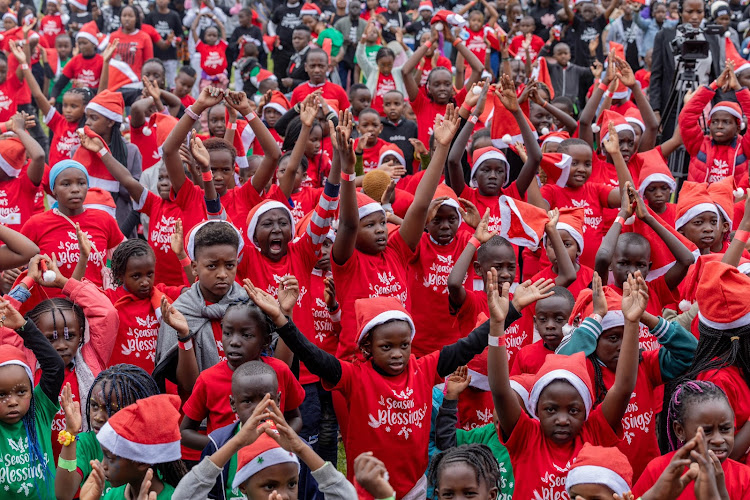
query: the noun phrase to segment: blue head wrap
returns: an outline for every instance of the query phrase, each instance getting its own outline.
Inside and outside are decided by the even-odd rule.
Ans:
[[[79,161],[69,160],[63,160],[55,164],[50,171],[49,180],[50,190],[54,189],[56,179],[59,174],[63,171],[67,169],[72,168],[79,170],[85,174],[87,182],[90,186],[90,181],[88,173],[86,168]]]

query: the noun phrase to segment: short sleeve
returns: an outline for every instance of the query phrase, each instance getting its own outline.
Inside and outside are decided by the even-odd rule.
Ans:
[[[602,207],[607,208],[608,206],[608,199],[609,195],[615,188],[607,186],[603,184],[597,184],[598,194],[598,200]]]
[[[196,45],[195,47],[196,51],[201,52],[203,49],[205,45],[203,41],[201,40],[199,40]]]
[[[589,417],[584,424],[582,431],[582,436],[584,441],[599,446],[611,447],[616,445],[620,442],[621,438],[612,428],[607,421],[602,413],[601,406],[598,406],[589,413]],[[622,434],[622,429],[619,433]]]
[[[75,57],[65,65],[62,70],[62,74],[69,79],[73,79],[78,60],[79,58]]]
[[[498,438],[501,443],[506,446],[508,453],[512,456],[516,454],[524,454],[528,452],[529,447],[533,447],[543,439],[541,432],[539,421],[532,419],[525,411],[521,411],[517,422],[507,441],[503,436],[502,430],[498,429]]]
[[[206,405],[207,401],[207,388],[205,380],[205,376],[206,372],[204,371],[197,379],[193,389],[193,392],[183,406],[183,412],[186,417],[198,422],[202,421],[207,417],[209,412]]]
[[[305,393],[304,389],[297,379],[294,376],[288,366],[284,365],[283,367],[284,373],[283,377],[284,379],[284,411],[294,410],[300,407],[305,397]]]
[[[34,396],[36,404],[36,423],[38,429],[50,429],[54,417],[60,408],[59,404],[50,400],[41,388],[41,385],[37,385],[34,391]]]
[[[642,360],[639,367],[644,370],[647,376],[648,381],[653,388],[663,384],[659,356],[659,350],[655,350],[651,351],[645,351],[641,352]]]
[[[87,432],[79,434],[79,438],[77,444],[77,454],[76,458],[78,470],[81,472],[82,479],[82,483],[87,479],[91,472],[91,467],[90,462],[91,460],[100,458],[101,449],[93,432]]]
[[[321,382],[326,390],[336,390],[346,395],[351,393],[352,389],[359,377],[360,369],[350,362],[341,361],[340,363],[342,371],[341,377],[338,383],[334,386],[332,386],[321,378]]]
[[[558,206],[557,201],[556,192],[554,188],[551,184],[545,184],[540,189],[542,197],[549,203],[550,209],[554,208]]]
[[[226,51],[226,50],[228,46],[227,42],[223,40],[220,40],[218,45],[221,51]]]
[[[150,217],[152,217],[155,209],[158,205],[156,198],[159,198],[154,193],[144,188],[144,193],[146,193],[146,198],[144,202],[142,207],[138,208],[136,207],[137,211]]]

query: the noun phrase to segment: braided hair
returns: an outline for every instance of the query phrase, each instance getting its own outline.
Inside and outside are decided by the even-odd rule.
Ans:
[[[285,152],[291,152],[293,149],[300,136],[302,127],[301,118],[298,116],[290,120],[285,131],[284,138],[281,149]],[[323,130],[322,124],[316,119],[312,122],[311,131],[318,126]],[[303,162],[306,162],[307,158],[303,155]]]
[[[118,286],[123,284],[123,279],[125,275],[129,259],[135,257],[140,257],[149,255],[154,256],[153,250],[150,247],[147,242],[139,238],[133,238],[126,240],[116,248],[112,255],[111,262],[111,270],[114,284]]]
[[[272,332],[275,331],[275,324],[252,300],[248,299],[247,300],[234,302],[227,307],[224,316],[226,316],[230,311],[237,310],[247,310],[248,314],[263,330],[264,341],[263,345],[265,353],[269,355],[269,350],[272,340]]]
[[[85,314],[82,308],[67,298],[59,297],[42,301],[26,314],[25,318],[31,320],[37,325],[43,314],[51,314],[54,327],[53,334],[53,338],[57,338],[57,335],[61,334],[66,337],[68,336],[68,327],[64,312],[71,311],[75,314],[79,324],[80,342],[81,346],[84,341],[84,334],[86,322]],[[64,325],[63,332],[58,332],[56,328],[57,322],[56,317],[58,313],[61,317]]]
[[[432,499],[437,499],[441,473],[451,465],[461,463],[474,469],[478,483],[484,481],[489,489],[496,488],[500,491],[500,475],[498,462],[487,445],[474,443],[448,449],[435,455],[430,463],[427,473],[428,486],[433,489]]]
[[[94,96],[95,95],[93,90],[87,87],[72,87],[64,94],[70,94],[77,95],[81,96],[82,101],[82,105],[84,109]],[[78,127],[84,127],[86,122],[86,116],[84,112],[79,120]]]
[[[45,458],[45,454],[39,442],[36,424],[36,398],[32,389],[31,393],[29,409],[22,418],[23,425],[26,435],[27,448],[29,457],[28,469],[34,485],[41,492],[39,479],[46,489],[49,494],[51,494],[50,486],[54,484],[54,480],[49,466]],[[33,381],[30,381],[31,385],[33,389]]]
[[[673,426],[674,422],[678,422],[684,426],[687,408],[693,406],[697,403],[708,401],[723,400],[729,405],[729,402],[725,392],[717,385],[709,381],[689,380],[678,385],[673,392],[669,399],[667,414],[667,426],[666,433],[670,451],[674,451],[682,446],[682,444],[674,433]]]
[[[100,372],[92,384],[88,394],[86,408],[86,421],[90,423],[90,412],[91,400],[95,387],[100,383],[103,396],[105,410],[109,418],[120,409],[130,405],[141,399],[159,394],[159,390],[155,381],[145,370],[134,365],[126,364],[116,364]]]

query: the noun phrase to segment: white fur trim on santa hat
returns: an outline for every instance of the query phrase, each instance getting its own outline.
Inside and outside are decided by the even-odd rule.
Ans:
[[[275,110],[281,114],[282,115],[283,115],[288,111],[281,104],[274,102],[270,102],[264,106],[263,109],[263,118],[265,118],[265,112],[267,109],[271,109]]]
[[[687,224],[690,220],[704,212],[710,212],[714,214],[718,217],[720,212],[717,209],[715,204],[711,203],[701,203],[692,207],[680,217],[676,220],[675,225],[675,229],[679,230],[682,227]]]
[[[81,2],[74,0],[68,0],[68,3],[80,9],[85,11],[88,8],[87,5]]]
[[[458,202],[452,198],[448,198],[441,203],[441,206],[449,206],[454,208],[458,214],[459,219],[458,223],[460,227],[463,220],[461,214],[461,208]]]
[[[624,320],[624,316],[621,310],[615,310],[611,311],[608,311],[602,319],[601,326],[603,332],[609,329],[617,327],[624,326],[625,322]]]
[[[731,106],[717,105],[710,110],[709,119],[715,112],[722,111],[726,112],[733,116],[739,120],[742,120],[742,114],[732,107]]]
[[[580,233],[574,228],[568,224],[563,222],[557,222],[556,228],[558,231],[561,230],[567,231],[577,244],[579,248],[578,251],[579,254],[583,252],[584,248],[584,240],[582,234]]]
[[[191,260],[195,260],[195,236],[200,229],[202,227],[210,223],[227,223],[234,229],[238,236],[239,240],[238,255],[241,253],[244,247],[244,240],[241,233],[231,222],[217,219],[212,219],[210,220],[206,220],[198,224],[192,229],[190,231],[187,243],[186,244],[186,253]]]
[[[179,440],[174,442],[155,444],[144,444],[128,440],[118,434],[108,421],[98,432],[96,437],[102,447],[107,449],[113,455],[141,463],[150,464],[156,464],[170,462],[181,459],[181,446]]]
[[[98,103],[94,102],[90,102],[86,107],[87,110],[91,110],[96,112],[100,114],[106,118],[110,119],[118,123],[123,123],[123,116],[105,107]]]
[[[567,475],[566,482],[566,490],[569,494],[571,487],[581,484],[595,484],[604,485],[619,495],[630,491],[631,489],[627,482],[618,474],[612,470],[606,467],[590,465],[585,465],[571,468]]]
[[[733,217],[725,211],[723,207],[719,204],[717,203],[715,204],[720,214],[721,214],[725,221],[727,221],[730,225],[731,226],[732,225]]]
[[[118,192],[120,188],[120,184],[117,180],[99,178],[89,175],[89,188],[93,188],[95,187],[103,189],[105,191],[114,192]]]
[[[699,321],[712,328],[718,330],[727,330],[734,329],[746,326],[750,324],[750,313],[746,314],[743,316],[733,321],[727,322],[725,323],[713,321],[708,319],[699,311],[698,315],[699,317]]]
[[[405,167],[406,165],[406,161],[403,155],[394,150],[388,149],[380,154],[378,165],[379,166],[383,164],[383,159],[387,156],[391,155],[395,157],[399,160],[401,165]]]
[[[18,177],[21,172],[21,168],[17,169],[10,165],[5,158],[0,155],[0,167],[7,176],[12,177]]]
[[[300,16],[310,15],[312,16],[316,16],[320,14],[321,13],[314,9],[304,9],[300,11]]]
[[[79,31],[77,35],[76,36],[76,40],[80,39],[78,38],[83,38],[89,41],[95,45],[99,45],[99,40],[92,34],[86,31]]]
[[[565,140],[564,138],[559,136],[554,135],[544,139],[541,146],[543,147],[545,143],[558,143],[558,144],[564,141]]]
[[[746,274],[750,273],[750,262],[746,262],[737,266],[738,272],[739,270],[742,274]]]
[[[282,209],[286,212],[293,227],[295,224],[295,220],[291,211],[285,204],[274,200],[272,200],[259,207],[257,211],[256,211],[248,224],[247,233],[248,238],[259,251],[260,247],[256,244],[254,236],[258,221],[261,215],[273,209]]]
[[[470,186],[476,189],[477,185],[475,178],[476,172],[481,164],[489,160],[494,159],[500,160],[506,164],[506,169],[509,169],[510,167],[506,157],[502,152],[490,150],[481,155],[477,160],[472,167],[471,171],[471,175]],[[506,173],[506,180],[502,181],[504,186],[509,176],[507,170]]]
[[[24,370],[29,378],[32,386],[34,382],[34,378],[31,370],[29,366],[25,363],[19,360],[10,360],[0,363],[0,367],[11,365],[21,366]]]
[[[412,318],[407,314],[399,310],[388,310],[377,315],[368,322],[363,328],[357,340],[358,345],[369,331],[378,326],[392,320],[400,320],[408,323],[411,331],[411,339],[413,339],[415,334],[415,327]]]
[[[484,391],[490,391],[489,383],[487,374],[482,374],[474,370],[468,369],[467,374],[471,377],[471,381],[469,385],[474,388]],[[511,384],[513,383],[511,380]]]
[[[382,206],[376,202],[372,202],[358,208],[358,214],[360,220],[369,215],[376,212],[380,211],[386,213]]]
[[[231,488],[237,489],[252,476],[266,468],[284,463],[297,463],[299,472],[299,459],[292,453],[287,451],[280,447],[272,448],[260,454],[236,472]]]
[[[642,132],[646,130],[645,123],[644,125],[643,121],[638,119],[634,117],[625,117],[626,121],[632,125],[634,124],[639,126],[641,128]]]
[[[557,369],[549,372],[542,376],[534,385],[530,393],[529,400],[529,409],[534,418],[538,420],[536,408],[542,391],[549,385],[557,380],[564,380],[571,384],[580,394],[584,402],[587,419],[593,403],[589,388],[583,380],[575,374],[567,370],[561,369]]]
[[[84,204],[85,209],[94,209],[103,211],[109,214],[114,218],[116,218],[116,208],[102,204]],[[143,191],[146,192],[146,190]]]
[[[509,382],[511,389],[519,395],[523,400],[526,407],[528,408],[529,404],[529,393],[523,385],[518,382],[514,380],[510,380]],[[472,379],[473,382],[473,376]]]
[[[667,184],[673,192],[676,191],[676,184],[675,180],[671,177],[665,174],[661,173],[656,173],[648,176],[642,180],[638,190],[641,197],[645,197],[644,196],[645,191],[649,184],[656,182],[663,182]]]
[[[614,130],[618,133],[622,131],[628,131],[632,133],[635,138],[635,132],[633,128],[628,122],[615,125]],[[608,126],[605,125],[604,131],[606,131],[602,136],[600,141],[602,145],[606,142],[607,138],[608,138],[609,132]]]
[[[628,88],[624,89],[626,90],[620,91],[616,91],[612,94],[612,98],[615,99],[629,99],[632,91]]]

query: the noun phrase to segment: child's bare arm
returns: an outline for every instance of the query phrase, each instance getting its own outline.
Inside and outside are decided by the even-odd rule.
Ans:
[[[128,192],[130,196],[134,201],[138,202],[141,198],[145,188],[133,177],[129,170],[118,161],[113,155],[108,153],[101,157],[101,161],[112,175]],[[78,136],[82,147],[87,150],[96,153],[106,146],[99,138],[92,138],[85,134],[83,130],[79,129]],[[146,101],[148,99],[143,99],[135,103]],[[133,108],[137,107],[134,104]]]
[[[355,184],[354,180],[346,180],[354,176],[355,153],[352,141],[350,137],[351,131],[351,121],[344,121],[344,114],[339,117],[340,123],[331,137],[335,138],[334,145],[334,161],[339,157],[343,182],[340,189],[340,203],[339,226],[336,239],[332,249],[331,257],[338,264],[343,266],[354,253],[359,223]]]
[[[574,266],[566,250],[556,226],[559,219],[559,209],[555,208],[548,213],[550,220],[545,226],[545,232],[548,238],[548,242],[554,250],[557,261],[558,275],[555,281],[555,285],[566,287],[574,282],[577,274]]]
[[[605,285],[607,284],[607,278],[609,274],[609,266],[611,264],[618,238],[623,228],[623,223],[633,215],[633,201],[627,194],[621,198],[621,207],[618,215],[618,219],[613,223],[603,239],[595,257],[595,270],[602,278]],[[622,222],[618,222],[619,218],[622,218]],[[628,183],[624,187],[627,190]]]
[[[463,305],[467,296],[463,283],[470,266],[474,260],[474,256],[479,246],[498,233],[488,231],[488,223],[490,210],[488,208],[482,218],[475,231],[474,238],[467,245],[456,262],[448,278],[447,286],[449,295],[449,302],[453,308],[460,309]]]
[[[293,191],[295,178],[305,150],[307,140],[309,136],[315,116],[318,110],[314,98],[311,94],[300,103],[300,111],[301,127],[298,139],[289,158],[287,168],[284,173],[279,179],[279,187],[286,198],[290,197]]]
[[[655,147],[657,131],[659,123],[648,100],[642,91],[640,86],[635,78],[634,72],[628,63],[619,57],[615,57],[615,62],[619,78],[622,83],[631,89],[634,100],[641,114],[646,129],[644,130],[640,140],[639,151],[648,151]]]
[[[0,246],[0,270],[4,270],[22,266],[28,263],[32,257],[39,253],[39,247],[27,237],[20,233],[4,225],[0,225],[0,239],[4,244]]]
[[[198,432],[201,422],[193,420],[186,416],[185,415],[180,426],[181,436],[181,444],[188,448],[201,451],[210,443],[209,437]]]
[[[417,65],[424,57],[427,51],[431,45],[437,43],[437,32],[433,27],[433,29],[430,41],[419,46],[407,60],[402,67],[402,76],[405,88],[410,101],[413,101],[417,98],[419,90],[419,85],[414,76],[413,72]]]
[[[675,129],[671,138],[661,144],[661,151],[662,155],[666,160],[679,146],[683,144],[680,129],[678,125]]]

